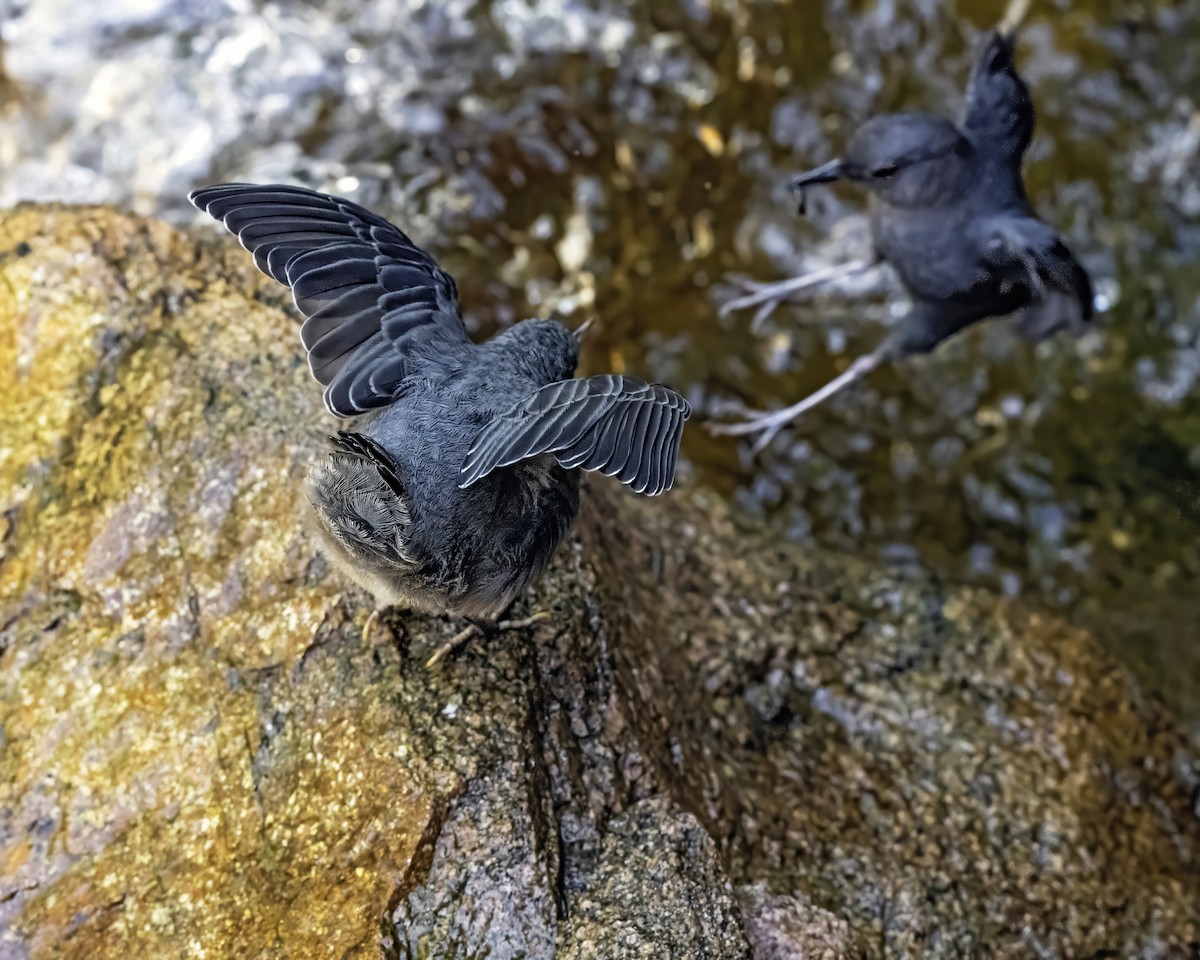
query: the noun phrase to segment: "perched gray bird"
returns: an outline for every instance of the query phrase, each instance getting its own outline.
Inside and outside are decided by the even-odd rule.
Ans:
[[[454,280],[398,228],[350,201],[290,185],[223,184],[195,190],[189,200],[233,231],[264,273],[289,287],[304,321],[300,335],[329,410],[339,418],[355,418],[354,429],[331,438],[328,456],[312,468],[305,487],[331,559],[382,601],[494,623],[546,565],[578,514],[580,469],[613,475],[638,494],[659,495],[672,486],[681,435],[691,407],[680,395],[663,386],[613,374],[574,380],[579,344],[576,336],[556,320],[525,320],[482,344],[470,340],[460,315]]]
[[[981,49],[971,77],[960,123],[925,113],[902,113],[873,118],[856,131],[841,157],[795,178],[792,185],[801,192],[801,213],[804,209],[804,190],[843,178],[868,189],[874,260],[843,267],[843,273],[884,261],[894,268],[912,301],[911,311],[877,351],[855,361],[845,373],[809,397],[784,410],[757,415],[744,422],[714,426],[712,432],[726,434],[762,433],[757,448],[765,445],[784,424],[883,363],[910,355],[931,351],[943,341],[981,319],[1020,312],[1019,329],[1028,339],[1042,339],[1062,329],[1078,330],[1093,315],[1093,294],[1090,278],[1059,235],[1033,211],[1024,187],[1020,164],[1034,132],[1034,109],[1028,88],[1015,69],[1012,32],[1015,22],[993,31]],[[772,302],[812,282],[810,276],[759,291],[743,303]]]

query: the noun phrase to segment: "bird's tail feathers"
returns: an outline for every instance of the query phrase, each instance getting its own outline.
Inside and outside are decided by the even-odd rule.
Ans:
[[[1003,23],[984,40],[971,74],[963,107],[960,125],[981,149],[995,153],[1011,160],[1019,160],[1032,139],[1036,118],[1032,98],[1027,86],[1016,69],[1014,30],[1005,30]]]

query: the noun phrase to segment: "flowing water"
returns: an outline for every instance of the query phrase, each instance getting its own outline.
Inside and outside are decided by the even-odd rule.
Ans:
[[[584,356],[585,373],[616,369],[670,382],[687,393],[699,412],[685,440],[682,482],[706,483],[736,501],[748,526],[1005,591],[1092,625],[1192,722],[1200,719],[1200,387],[1200,3],[1036,2],[1020,38],[1019,62],[1034,91],[1040,126],[1026,165],[1030,195],[1091,269],[1104,311],[1084,338],[1026,346],[1000,321],[980,326],[929,357],[903,362],[807,415],[756,459],[735,441],[707,436],[699,422],[733,400],[755,408],[796,400],[877,343],[905,302],[886,272],[781,308],[754,334],[747,313],[717,318],[738,277],[771,280],[866,253],[863,197],[846,187],[813,193],[807,218],[798,218],[786,184],[791,173],[830,159],[858,123],[875,113],[911,107],[955,114],[979,31],[999,20],[1002,4],[836,0],[820,3],[672,0],[635,4],[562,0],[381,0],[269,3],[247,0],[125,0],[85,5],[63,0],[0,0],[0,205],[24,198],[122,202],[187,223],[186,190],[219,179],[291,179],[345,194],[398,220],[458,277],[469,325],[479,333],[555,309],[574,323],[598,316]]]

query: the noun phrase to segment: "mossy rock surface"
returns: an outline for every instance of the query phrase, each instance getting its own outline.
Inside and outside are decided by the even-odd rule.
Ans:
[[[431,671],[422,662],[459,624],[387,610],[364,632],[373,601],[330,571],[307,528],[299,483],[333,425],[306,370],[285,292],[259,277],[235,244],[212,247],[165,225],[102,208],[24,207],[0,213],[0,712],[0,958],[232,957],[447,958],[994,956],[1192,956],[1200,939],[1200,783],[1194,747],[1085,633],[985,594],[896,578],[851,558],[800,551],[737,527],[717,498],[686,490],[643,503],[603,480],[588,481],[579,527],[528,602],[555,615],[550,623],[476,647]]]

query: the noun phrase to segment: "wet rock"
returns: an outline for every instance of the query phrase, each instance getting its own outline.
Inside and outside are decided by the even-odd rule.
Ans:
[[[717,837],[734,883],[765,883],[769,893],[808,901],[847,924],[857,956],[1191,956],[1200,946],[1200,771],[1194,744],[1086,632],[980,591],[897,577],[846,557],[766,545],[754,532],[737,528],[718,502],[709,501],[702,522],[682,526],[673,515],[635,503],[637,539],[609,527],[592,527],[598,563],[619,559],[599,581],[602,605],[624,620],[623,636],[653,637],[655,654],[625,643],[617,651],[642,729],[658,730],[673,752],[668,770],[676,792]],[[749,938],[760,952],[792,935],[777,906],[765,910],[743,900]],[[616,605],[617,570],[659,570],[660,582]]]
[[[697,957],[749,957],[728,883],[717,861],[715,844],[697,820],[689,815],[675,813],[661,800],[647,800],[612,821],[600,850],[591,890],[579,897],[574,913],[562,932],[560,957],[564,960],[599,960],[613,956],[651,960]]]
[[[743,887],[739,892],[744,918],[745,933],[753,951],[754,960],[788,960],[799,957],[809,960],[836,960],[861,955],[862,949],[851,944],[848,924],[834,915],[813,905],[805,896],[773,895],[763,883]]]
[[[471,780],[439,829],[431,862],[419,885],[407,893],[392,915],[398,956],[406,959],[433,956],[553,958],[558,914],[558,836],[537,818],[549,816],[543,798],[529,793],[524,758],[496,763],[488,772]]]
[[[288,423],[312,418],[305,373],[284,337],[289,320],[246,294],[259,286],[233,262],[198,261],[194,242],[160,225],[104,213],[48,209],[0,213],[0,353],[6,370],[0,484],[8,527],[0,563],[0,716],[4,747],[0,762],[0,955],[39,957],[193,956],[368,956],[389,898],[413,857],[438,795],[428,778],[434,769],[413,745],[408,703],[396,695],[401,660],[395,646],[362,644],[337,583],[312,575],[314,551],[296,516],[296,486],[316,440],[288,430]]]
[[[652,936],[694,956],[744,957],[737,914],[712,842],[680,841],[680,819],[703,838],[645,766],[606,667],[589,657],[604,646],[600,622],[590,619],[585,564],[578,550],[568,551],[536,600],[558,615],[535,649],[519,635],[431,673],[421,663],[456,625],[389,612],[364,636],[371,600],[330,575],[303,523],[298,484],[332,426],[305,368],[282,294],[259,278],[236,247],[203,254],[194,240],[163,225],[102,210],[28,207],[5,212],[0,227],[0,357],[11,374],[1,386],[0,531],[0,957],[205,957],[551,957],[566,916],[572,933],[604,944],[605,929],[587,925],[587,910],[615,911],[644,889],[642,876],[617,868],[625,854],[672,856],[684,874],[658,897]],[[655,818],[620,817],[646,795],[660,797]]]
[[[301,517],[298,484],[331,427],[304,366],[284,293],[259,277],[236,246],[207,247],[165,225],[97,208],[25,207],[0,214],[0,381],[0,865],[0,956],[28,958],[191,957],[622,957],[931,956],[1188,956],[1200,938],[1200,780],[1194,747],[1087,633],[982,593],[887,574],[853,559],[777,545],[737,525],[714,497],[685,491],[645,504],[601,481],[589,482],[579,529],[530,598],[553,622],[473,649],[434,672],[421,663],[458,625],[388,610],[365,632],[371,600],[330,573]]]

